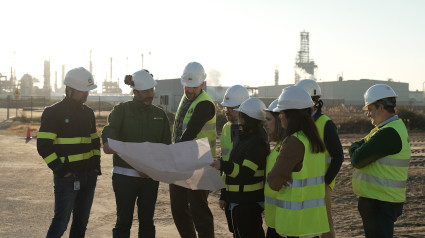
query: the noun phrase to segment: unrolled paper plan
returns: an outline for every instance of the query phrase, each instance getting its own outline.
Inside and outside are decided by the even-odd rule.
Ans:
[[[124,142],[108,139],[109,146],[125,161],[135,169],[144,173],[155,180],[167,183],[174,184],[194,190],[201,189],[214,191],[225,187],[218,170],[210,166],[213,161],[207,137],[193,141],[189,141],[168,145],[158,143],[142,142],[144,143]]]

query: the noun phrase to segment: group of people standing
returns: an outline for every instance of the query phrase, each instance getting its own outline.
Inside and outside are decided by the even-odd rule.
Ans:
[[[246,88],[240,85],[231,86],[226,92],[221,104],[226,110],[227,123],[223,127],[220,139],[221,145],[221,157],[210,165],[221,172],[225,187],[221,191],[219,206],[224,210],[230,232],[237,238],[252,237],[335,237],[331,213],[331,194],[344,157],[336,127],[330,118],[322,114],[321,88],[314,80],[305,79],[292,86],[284,88],[280,96],[267,107],[260,99],[250,96]],[[125,83],[133,89],[134,99],[114,107],[102,132],[103,151],[107,154],[113,154],[113,172],[112,181],[116,202],[116,223],[112,232],[114,237],[129,237],[136,203],[139,223],[139,237],[155,237],[154,213],[159,183],[142,172],[134,169],[109,147],[108,138],[125,142],[147,142],[168,144],[200,139],[207,136],[213,157],[216,152],[216,110],[214,102],[203,89],[206,77],[204,67],[195,61],[185,66],[181,77],[184,93],[175,116],[174,125],[171,132],[166,113],[159,107],[152,105],[156,83],[151,73],[144,69],[126,76]],[[96,88],[92,75],[84,67],[69,70],[65,77],[66,97],[60,102],[46,108],[42,116],[37,142],[38,151],[54,174],[55,210],[47,237],[60,237],[66,230],[71,214],[73,218],[69,237],[84,237],[94,196],[97,178],[101,174],[100,163],[100,139],[98,135],[93,111],[84,104],[90,90]],[[365,109],[375,127],[368,136],[352,145],[349,150],[352,165],[356,168],[353,177],[353,190],[359,197],[359,209],[366,237],[393,237],[394,223],[401,214],[405,196],[410,150],[406,128],[394,111],[397,95],[388,85],[379,84],[371,87],[365,94]],[[172,215],[179,234],[184,238],[214,238],[214,219],[208,204],[209,190],[193,190],[170,183],[169,188]],[[263,230],[263,213],[267,231]],[[276,144],[270,153],[270,142]]]
[[[320,88],[314,80],[307,79],[301,81],[295,86],[285,88],[280,96],[270,104],[268,108],[257,98],[249,97],[247,89],[239,85],[231,86],[224,96],[222,106],[226,107],[226,116],[229,122],[223,128],[221,138],[222,148],[227,149],[222,152],[222,158],[211,165],[223,172],[226,186],[222,191],[220,199],[220,207],[225,210],[230,230],[237,237],[313,237],[323,235],[323,237],[335,237],[333,230],[329,233],[329,223],[332,228],[332,219],[330,215],[330,199],[331,187],[343,161],[343,150],[334,123],[326,116],[321,113],[322,102],[319,98],[321,94]],[[263,210],[265,215],[265,221],[268,228],[265,235],[262,223],[262,214]],[[222,143],[228,141],[227,136],[233,144],[231,151]],[[275,142],[275,146],[270,154],[269,150],[269,142]],[[267,130],[267,135],[264,131],[263,124]],[[239,112],[236,116],[234,111]]]

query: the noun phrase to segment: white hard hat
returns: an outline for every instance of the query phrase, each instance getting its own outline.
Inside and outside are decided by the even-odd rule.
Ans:
[[[372,86],[368,89],[367,90],[364,95],[365,107],[364,105],[363,110],[367,110],[367,107],[378,100],[385,98],[392,97],[398,97],[398,96],[391,87],[385,84],[377,84]]]
[[[265,120],[266,115],[265,111],[266,107],[264,103],[259,99],[257,98],[251,97],[244,101],[243,101],[239,108],[233,110],[238,111],[244,113],[250,117],[255,119],[262,120],[260,121]]]
[[[200,63],[196,62],[192,62],[188,64],[187,64],[181,77],[181,82],[183,86],[190,87],[197,87],[201,85],[204,81],[206,78],[206,74],[203,67]]]
[[[312,97],[315,96],[321,96],[321,89],[317,82],[315,80],[311,79],[305,79],[301,80],[297,83],[294,85],[304,88]]]
[[[273,112],[273,109],[277,107],[278,101],[278,99],[275,99],[269,106],[266,110],[265,108],[265,111],[272,112]]]
[[[241,105],[242,102],[249,98],[249,94],[248,90],[244,87],[240,85],[234,85],[226,90],[223,100],[221,104],[222,106],[227,107],[233,107]]]
[[[78,67],[80,68],[75,68],[68,71],[65,77],[64,81],[64,85],[65,85],[79,91],[84,91],[84,92],[92,90],[98,87],[94,84],[94,80],[92,75],[89,71],[82,67]]]
[[[312,100],[310,95],[301,87],[297,86],[290,86],[283,89],[281,94],[278,99],[278,103],[275,109],[272,110],[275,112],[279,112],[283,110],[292,109],[303,109],[308,108],[314,106],[314,104]]]
[[[136,90],[145,90],[153,88],[157,85],[157,83],[153,78],[151,74],[145,70],[141,70],[136,72],[132,75],[132,79],[134,83],[134,86],[130,86]]]

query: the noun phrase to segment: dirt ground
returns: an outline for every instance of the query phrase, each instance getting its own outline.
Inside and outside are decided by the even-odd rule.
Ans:
[[[36,134],[36,126],[22,126],[18,129],[10,130],[10,123],[2,122],[0,126],[0,237],[44,237],[50,224],[53,213],[54,200],[53,193],[53,181],[51,172],[47,167],[36,151],[36,139],[25,140],[26,128],[31,127],[31,136]],[[407,191],[407,199],[403,213],[395,225],[395,237],[425,237],[425,133],[416,133],[411,132],[410,137],[412,152]],[[355,134],[344,134],[340,135],[345,154],[345,161],[339,174],[333,196],[333,213],[337,237],[364,237],[360,216],[357,210],[357,199],[351,189],[351,178],[353,170],[350,164],[347,149],[350,144],[365,135]],[[99,177],[89,223],[87,230],[86,237],[112,237],[111,231],[115,222],[115,202],[111,181],[112,159],[111,155],[102,155],[102,169],[103,175]],[[155,222],[157,230],[157,237],[179,237],[171,216],[169,200],[168,185],[161,182],[158,197],[155,215]],[[219,193],[215,190],[209,197],[210,207],[214,216],[215,229],[216,237],[232,237],[228,231],[225,216],[218,206]],[[137,237],[138,224],[136,213],[130,237]],[[63,237],[68,236],[68,230]]]

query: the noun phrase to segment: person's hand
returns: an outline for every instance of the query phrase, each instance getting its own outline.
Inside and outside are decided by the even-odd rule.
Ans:
[[[281,176],[273,178],[272,177],[269,172],[267,177],[267,181],[270,188],[275,191],[278,191],[284,187],[288,187],[292,184],[293,180],[292,177]]]
[[[142,178],[150,178],[148,175],[140,171],[137,171],[137,172],[140,176]]]
[[[117,153],[109,147],[108,142],[107,142],[103,144],[103,150],[105,154],[112,154]]]
[[[226,201],[223,200],[219,200],[219,206],[223,211],[227,205]]]
[[[214,169],[220,170],[221,166],[221,164],[220,160],[216,160],[210,164],[210,166],[216,168]]]
[[[288,187],[293,183],[293,179],[292,178],[288,178],[290,179],[284,181],[283,186]]]
[[[350,154],[357,150],[363,143],[363,141],[358,141],[360,142],[356,142],[352,143],[352,144],[349,148],[349,150],[348,148]]]
[[[66,178],[72,175],[72,174],[73,173],[69,172],[63,176],[65,177],[63,178]]]

